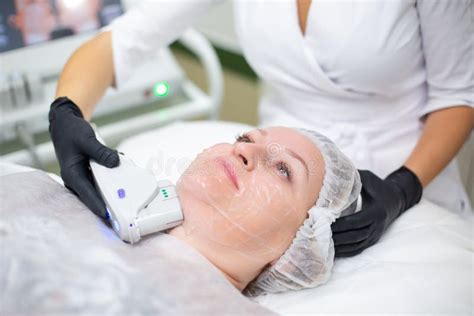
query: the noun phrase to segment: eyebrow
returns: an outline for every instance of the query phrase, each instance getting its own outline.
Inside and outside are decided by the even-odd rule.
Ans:
[[[306,163],[302,158],[302,157],[292,150],[288,148],[284,149],[288,152],[288,154],[296,159],[305,167],[306,171],[306,175],[307,181],[309,176],[309,171],[308,167]],[[262,129],[258,128],[256,128],[256,130],[265,136],[269,133],[268,132]]]
[[[306,163],[301,157],[301,156],[297,154],[297,153],[292,150],[288,148],[286,148],[286,150],[291,156],[295,158],[305,167],[306,171],[306,176],[307,180],[309,176],[309,171],[308,167]]]

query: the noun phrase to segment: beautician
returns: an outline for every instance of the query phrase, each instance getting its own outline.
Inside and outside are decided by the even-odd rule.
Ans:
[[[389,225],[402,213],[417,203],[423,197],[459,215],[470,211],[470,204],[461,183],[454,157],[469,136],[474,125],[474,79],[472,1],[415,0],[411,1],[326,1],[318,0],[258,1],[235,1],[235,19],[236,29],[245,57],[262,81],[265,87],[259,107],[262,126],[281,125],[312,129],[329,136],[354,162],[360,170],[363,187],[363,203],[361,212],[337,220],[332,227],[337,256],[353,256],[377,242]],[[119,164],[117,152],[102,145],[96,140],[89,123],[96,104],[110,85],[120,88],[140,63],[161,47],[169,45],[209,9],[215,1],[144,1],[76,51],[68,61],[60,77],[56,99],[50,107],[50,131],[65,183],[95,214],[104,217],[105,207],[93,186],[88,166],[89,157],[110,168]]]

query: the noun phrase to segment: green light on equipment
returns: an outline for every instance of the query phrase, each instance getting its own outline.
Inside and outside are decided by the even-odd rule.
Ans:
[[[159,97],[162,97],[167,95],[169,91],[169,87],[168,83],[164,82],[159,82],[154,85],[153,90],[154,94]]]

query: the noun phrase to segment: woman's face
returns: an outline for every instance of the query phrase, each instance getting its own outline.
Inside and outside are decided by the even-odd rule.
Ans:
[[[297,231],[307,216],[307,211],[315,204],[321,188],[324,174],[324,162],[318,148],[307,138],[293,129],[281,127],[273,127],[261,130],[257,129],[238,137],[234,144],[223,143],[212,146],[200,153],[178,181],[177,188],[184,213],[185,221],[184,229],[187,235],[193,234],[197,237],[233,250],[258,263],[264,265],[280,257],[289,246]]]

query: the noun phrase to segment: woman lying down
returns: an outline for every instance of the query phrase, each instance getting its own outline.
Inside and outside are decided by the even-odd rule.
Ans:
[[[185,218],[182,225],[160,234],[145,238],[135,245],[124,244],[104,223],[97,220],[74,195],[39,171],[5,176],[0,181],[0,196],[2,203],[0,222],[0,237],[2,244],[0,289],[4,298],[0,312],[49,311],[59,312],[85,310],[89,312],[104,311],[125,313],[140,310],[147,312],[168,311],[181,312],[224,313],[228,311],[264,314],[263,308],[241,296],[239,292],[251,295],[315,287],[329,279],[334,257],[330,225],[338,217],[354,211],[361,188],[358,171],[341,151],[327,138],[315,132],[280,127],[253,130],[238,137],[234,144],[223,143],[210,147],[197,156],[178,181],[177,190]]]
[[[217,267],[236,288],[254,296],[263,292],[279,292],[313,287],[326,281],[330,275],[334,254],[330,225],[338,217],[354,211],[361,188],[359,173],[349,160],[329,139],[315,132],[281,127],[274,127],[265,129],[256,129],[237,138],[235,144],[218,144],[200,153],[176,184],[184,215],[184,223],[168,232],[195,248]]]

